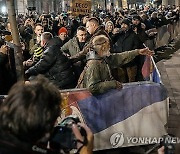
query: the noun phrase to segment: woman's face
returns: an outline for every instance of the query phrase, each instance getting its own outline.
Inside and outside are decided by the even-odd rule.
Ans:
[[[65,32],[61,32],[63,33],[60,33],[59,38],[63,41],[67,38],[67,34]]]
[[[112,32],[113,30],[113,24],[109,22],[108,24],[107,22],[106,29],[108,32]]]

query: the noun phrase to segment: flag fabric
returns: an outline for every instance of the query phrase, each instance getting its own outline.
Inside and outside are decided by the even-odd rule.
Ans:
[[[156,65],[152,56],[146,56],[142,69],[142,74],[144,78],[144,80],[149,81],[155,82],[158,83],[162,83],[160,74],[158,69]]]
[[[153,65],[153,69],[151,74],[152,78],[152,81],[158,83],[162,83],[160,74],[158,69],[152,56],[151,55],[151,60]]]
[[[150,80],[151,68],[152,65],[150,56],[146,56],[145,59],[142,69],[142,74],[144,78],[146,81]]]
[[[161,83],[161,81],[160,74],[159,74],[157,69],[155,68],[154,67],[152,74],[152,81],[157,83]]]
[[[63,109],[61,117],[64,117],[68,115],[74,114],[78,115],[80,119],[88,125],[93,132],[95,137],[94,142],[94,150],[100,150],[132,146],[143,145],[137,143],[135,144],[127,143],[127,137],[134,137],[132,136],[141,137],[159,137],[166,134],[165,124],[167,123],[167,95],[166,91],[162,85],[160,84],[149,82],[143,82],[139,83],[133,83],[125,84],[122,90],[111,90],[101,95],[95,96],[91,95],[91,93],[87,91],[79,91],[75,93],[73,92],[64,93],[66,98],[66,103],[63,103]],[[80,95],[84,97],[82,99]]]

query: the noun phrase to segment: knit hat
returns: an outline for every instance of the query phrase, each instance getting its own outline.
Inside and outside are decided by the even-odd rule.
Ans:
[[[65,33],[67,34],[68,32],[66,28],[65,27],[61,27],[58,32],[58,36],[59,35],[64,32]]]
[[[125,18],[122,20],[122,24],[123,23],[127,25],[130,26],[131,22],[129,19]]]

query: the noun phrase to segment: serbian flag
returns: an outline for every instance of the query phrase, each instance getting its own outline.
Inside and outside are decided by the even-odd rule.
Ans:
[[[145,79],[143,80],[150,81],[158,83],[162,83],[160,74],[158,69],[152,56],[146,56],[146,58],[142,68],[142,74],[144,78]]]
[[[94,151],[109,149],[149,144],[151,143],[132,143],[128,142],[128,138],[133,137],[139,138],[144,137],[150,138],[155,137],[159,138],[167,133],[165,125],[167,124],[168,110],[167,106],[168,101],[167,97],[167,92],[163,85],[153,82],[145,81],[143,82],[136,82],[123,84],[123,88],[121,90],[117,89],[113,89],[103,94],[97,95],[92,95],[89,91],[77,89],[71,90],[61,93],[62,98],[61,109],[62,111],[60,116],[59,121],[65,117],[69,115],[76,115],[79,117],[80,121],[86,123],[92,131],[94,135]]]

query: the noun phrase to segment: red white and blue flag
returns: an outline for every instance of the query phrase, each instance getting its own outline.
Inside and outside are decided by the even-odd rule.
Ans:
[[[139,143],[128,143],[127,137],[160,137],[166,133],[165,125],[167,122],[168,109],[167,108],[167,94],[165,89],[162,84],[144,81],[144,82],[124,84],[123,89],[119,90],[112,89],[106,93],[97,96],[93,96],[89,91],[85,90],[79,90],[67,92],[62,93],[63,99],[62,108],[63,108],[60,120],[68,115],[77,115],[81,120],[81,121],[86,123],[94,133],[94,150],[100,150],[116,148],[132,146],[143,145]]]
[[[158,83],[162,83],[160,74],[158,69],[156,65],[152,56],[146,56],[145,61],[142,68],[142,74],[144,78],[144,80],[149,81],[155,82]]]

